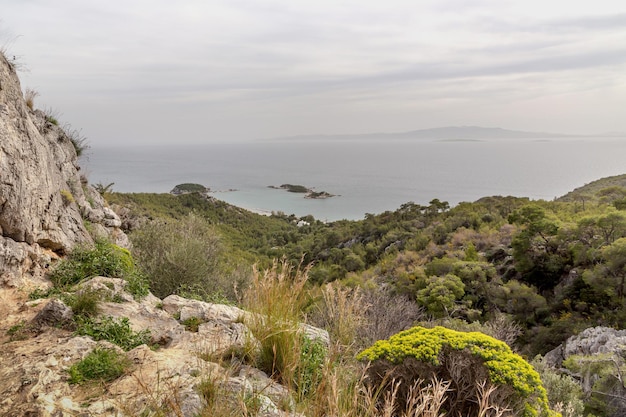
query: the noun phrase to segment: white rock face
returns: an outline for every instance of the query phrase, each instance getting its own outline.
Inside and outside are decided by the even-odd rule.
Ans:
[[[99,315],[128,319],[134,331],[150,330],[153,348],[143,345],[126,352],[106,341],[95,341],[87,337],[74,335],[70,329],[72,312],[60,299],[25,301],[19,290],[10,288],[0,289],[0,368],[0,415],[79,415],[92,416],[137,415],[151,411],[163,411],[163,404],[173,405],[166,415],[196,417],[207,403],[202,394],[201,384],[211,381],[221,402],[237,405],[245,398],[257,398],[260,417],[304,417],[298,413],[285,411],[295,404],[289,390],[259,370],[230,355],[245,351],[251,354],[260,346],[242,319],[251,314],[236,307],[190,300],[177,296],[170,296],[162,301],[150,294],[137,302],[125,289],[125,280],[112,278],[96,277],[81,284],[78,291],[97,291],[101,299]],[[97,346],[114,349],[125,355],[130,364],[126,373],[95,394],[93,388],[70,385],[68,370]],[[328,335],[322,330],[311,327],[302,329],[327,341]],[[7,329],[21,324],[22,330],[12,336],[7,335]],[[196,328],[190,328],[184,323],[192,318],[201,321]]]
[[[54,123],[42,111],[29,109],[23,97],[19,80],[12,65],[0,53],[0,284],[19,286],[24,275],[34,277],[42,275],[50,262],[56,255],[67,253],[78,244],[91,242],[92,238],[85,228],[83,218],[95,224],[94,228],[112,237],[121,245],[128,245],[128,239],[119,229],[120,219],[107,207],[100,195],[81,178],[75,148],[65,131]]]

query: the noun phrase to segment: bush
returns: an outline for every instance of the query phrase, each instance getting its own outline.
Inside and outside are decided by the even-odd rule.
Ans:
[[[596,353],[592,355],[571,355],[562,363],[565,368],[581,378],[580,383],[585,391],[585,411],[591,415],[610,417],[620,417],[626,415],[626,388],[623,381],[623,376],[626,372],[626,364],[621,353],[615,352],[611,353]]]
[[[61,261],[51,274],[50,278],[54,285],[58,287],[65,288],[75,284],[86,278],[97,276],[123,278],[131,275],[136,272],[133,260],[129,251],[116,245],[110,243],[103,240],[98,240],[93,248],[81,247],[76,248],[67,258]]]
[[[569,375],[563,374],[554,369],[550,368],[544,364],[540,356],[537,356],[532,362],[533,367],[540,373],[541,379],[547,392],[550,407],[561,412],[564,417],[577,417],[585,415],[584,412],[583,393],[579,382]]]
[[[145,330],[138,332],[133,331],[130,326],[129,319],[125,317],[120,319],[116,319],[110,316],[106,316],[99,319],[94,319],[77,316],[77,326],[76,335],[88,336],[97,341],[102,340],[106,340],[119,346],[123,349],[127,351],[139,346],[150,342],[150,330]]]
[[[131,273],[125,277],[126,283],[125,290],[133,296],[135,300],[139,300],[145,297],[149,294],[150,290],[149,283],[148,279],[142,274],[136,270]]]
[[[530,364],[518,355],[513,353],[505,343],[478,332],[459,332],[440,327],[430,329],[415,327],[378,342],[358,355],[358,359],[371,361],[372,365],[368,371],[370,382],[373,386],[381,386],[388,390],[397,381],[401,382],[398,388],[398,405],[405,409],[407,405],[404,399],[408,398],[410,387],[418,381],[431,382],[435,379],[451,382],[451,388],[447,393],[444,407],[449,415],[478,416],[481,396],[480,387],[484,387],[488,384],[494,387],[493,402],[501,408],[510,407],[514,414],[526,417],[537,416],[552,416],[556,414],[549,409],[546,392],[537,373]]]
[[[232,282],[222,276],[219,260],[222,252],[222,246],[217,234],[204,219],[192,214],[180,220],[171,220],[167,222],[154,222],[146,225],[132,234],[132,239],[139,265],[148,277],[150,287],[153,293],[160,298],[173,294],[180,294],[184,290],[193,289],[202,298],[208,297],[215,293],[229,294],[233,293]]]
[[[96,347],[93,351],[88,354],[84,359],[71,366],[68,371],[70,375],[69,384],[79,384],[91,380],[96,380],[108,382],[113,380],[123,375],[130,362],[125,357],[125,356],[112,349],[107,349]]]
[[[300,357],[295,370],[294,384],[297,392],[301,397],[306,397],[312,393],[320,383],[322,376],[322,370],[327,357],[327,348],[320,340],[313,340],[303,335],[302,334],[300,342]]]

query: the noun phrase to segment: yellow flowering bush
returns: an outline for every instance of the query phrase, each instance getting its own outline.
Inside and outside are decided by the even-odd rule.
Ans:
[[[481,385],[489,384],[494,386],[495,390],[490,400],[502,408],[510,408],[516,415],[526,417],[546,417],[559,415],[549,409],[546,391],[543,387],[539,375],[529,363],[515,353],[503,342],[479,332],[460,332],[441,327],[429,329],[418,326],[392,336],[387,340],[380,340],[357,356],[359,360],[371,361],[369,376],[371,383],[385,385],[393,380],[402,382],[407,391],[409,386],[417,381],[429,381],[435,378],[452,382],[447,395],[447,403],[445,407],[449,415],[473,416],[479,414],[477,405],[481,400]],[[407,393],[400,392],[400,401],[403,396]]]

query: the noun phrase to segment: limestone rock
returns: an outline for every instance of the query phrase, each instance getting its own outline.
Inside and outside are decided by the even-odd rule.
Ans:
[[[0,415],[99,416],[152,414],[193,417],[199,414],[207,404],[202,389],[203,384],[212,384],[218,402],[231,405],[237,410],[245,398],[253,398],[260,417],[304,417],[299,414],[283,410],[295,408],[289,390],[259,370],[245,364],[237,352],[254,350],[258,344],[242,319],[250,314],[236,307],[208,303],[171,296],[162,301],[152,295],[136,301],[126,290],[125,280],[111,278],[95,277],[77,286],[77,291],[94,291],[100,295],[101,316],[126,317],[135,331],[150,329],[153,343],[160,343],[156,349],[143,345],[126,352],[106,341],[95,341],[87,337],[78,337],[60,326],[70,320],[71,310],[57,299],[25,301],[23,293],[16,289],[0,288],[0,342],[4,348],[0,350]],[[93,389],[68,384],[68,369],[83,358],[97,346],[114,349],[126,356],[129,363],[126,373],[94,394]],[[8,327],[20,323],[30,324],[39,328],[34,332],[26,332],[24,340],[11,340],[6,336]],[[183,324],[183,315],[188,319],[201,319],[197,328],[191,329]],[[325,337],[324,331],[310,327],[307,331]]]
[[[544,358],[544,363],[548,366],[555,368],[560,368],[564,360],[573,355],[591,355],[611,353],[615,353],[622,357],[626,352],[626,330],[617,330],[612,328],[600,326],[586,329],[579,334],[571,337],[565,342],[546,354]]]
[[[76,132],[68,127],[60,127],[57,122],[40,110],[29,109],[23,97],[20,83],[13,66],[0,53],[0,178],[0,275],[5,285],[19,285],[18,279],[25,277],[40,278],[45,272],[51,258],[43,255],[48,251],[63,255],[79,244],[88,244],[93,241],[82,220],[89,219],[104,234],[111,237],[120,245],[128,245],[128,238],[119,228],[121,221],[93,188],[88,185],[85,178],[81,177],[76,150],[72,139],[76,140]]]
[[[74,314],[71,308],[64,304],[61,300],[55,299],[50,299],[34,318],[32,321],[32,325],[38,327],[44,326],[57,327],[71,327]]]

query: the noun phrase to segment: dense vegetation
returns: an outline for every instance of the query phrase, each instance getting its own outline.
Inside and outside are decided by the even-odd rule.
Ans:
[[[526,198],[494,196],[451,207],[445,202],[434,199],[427,206],[409,202],[394,211],[365,215],[364,220],[324,223],[309,216],[302,218],[281,213],[263,217],[198,194],[106,194],[107,200],[121,213],[132,240],[140,267],[148,269],[159,259],[175,259],[174,254],[163,256],[160,247],[181,255],[166,274],[151,285],[182,282],[176,272],[192,266],[194,260],[182,246],[191,245],[208,260],[191,285],[171,285],[158,294],[189,292],[207,300],[214,292],[237,303],[237,291],[231,291],[233,282],[243,289],[249,282],[252,263],[261,268],[271,268],[276,259],[284,258],[294,264],[311,265],[307,271],[309,300],[300,306],[310,320],[332,330],[333,321],[328,318],[332,302],[358,294],[368,307],[360,310],[365,322],[350,327],[350,343],[358,350],[415,324],[431,327],[439,325],[459,330],[477,330],[505,341],[527,358],[546,353],[570,336],[586,328],[601,325],[622,328],[625,319],[626,265],[626,175],[592,183],[556,201],[531,201]],[[402,305],[409,319],[396,329],[390,323],[399,322],[402,313],[380,325],[396,305]],[[203,236],[197,244],[190,243],[194,235]],[[335,291],[330,304],[327,291]]]

